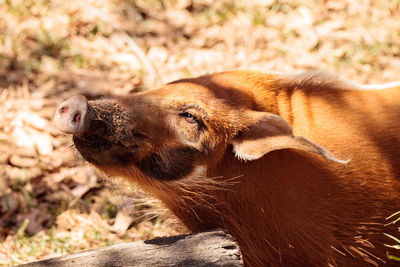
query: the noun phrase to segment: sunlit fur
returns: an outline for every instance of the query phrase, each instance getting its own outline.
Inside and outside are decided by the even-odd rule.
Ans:
[[[126,127],[135,127],[153,141],[142,141],[146,149],[139,146],[136,158],[144,157],[151,150],[156,152],[178,146],[190,146],[201,154],[193,172],[179,179],[166,181],[144,175],[135,164],[135,158],[129,159],[131,163],[94,164],[109,175],[122,176],[137,183],[164,203],[193,232],[221,227],[225,228],[237,239],[247,266],[353,266],[394,264],[387,259],[385,243],[393,243],[382,232],[398,235],[396,226],[384,227],[386,217],[400,209],[400,88],[363,91],[352,83],[340,81],[333,77],[312,73],[291,76],[244,71],[213,74],[191,79],[177,81],[157,89],[117,100],[119,108],[131,118]],[[277,114],[292,127],[294,135],[304,137],[326,148],[340,159],[352,159],[346,164],[336,163],[311,152],[287,149],[273,151],[256,160],[246,161],[238,159],[232,147],[235,138],[258,121],[248,114],[254,111]],[[176,115],[176,109],[185,104],[202,107],[197,111],[207,113],[206,130],[199,134]],[[133,121],[131,113],[144,120],[140,123]]]

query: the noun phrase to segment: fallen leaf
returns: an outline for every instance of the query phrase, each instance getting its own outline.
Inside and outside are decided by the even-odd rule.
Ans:
[[[25,168],[15,167],[10,165],[6,165],[4,169],[5,169],[5,174],[12,180],[14,179],[22,181],[26,181],[39,176],[42,175],[42,170],[38,167]]]
[[[33,139],[36,147],[40,155],[46,155],[50,154],[53,150],[53,138],[48,133],[44,132],[40,132],[32,128],[26,128],[27,131]]]
[[[86,182],[84,183],[79,184],[74,188],[70,191],[72,195],[75,198],[69,204],[70,207],[74,205],[79,199],[91,189],[99,186],[96,175],[95,176],[89,167],[83,169],[79,169],[79,174],[80,172],[81,176],[85,177]],[[75,175],[74,174],[73,178],[74,182],[76,177],[80,175]]]
[[[27,113],[23,113],[23,121],[27,124],[35,128],[40,130],[44,130],[48,128],[49,122],[45,119],[34,113],[30,113],[26,112]]]
[[[51,175],[48,178],[50,184],[58,184],[62,182],[65,178],[69,177],[73,177],[76,173],[78,168],[61,168],[58,172]]]
[[[22,157],[16,154],[10,157],[9,161],[12,165],[17,167],[24,168],[34,167],[38,165],[38,160],[34,158]]]
[[[60,147],[60,148],[54,151],[45,157],[41,157],[41,166],[44,170],[49,171],[53,171],[61,167],[62,166],[70,166],[75,163],[76,164],[74,157],[74,155],[73,150],[67,147]]]
[[[0,164],[3,164],[8,162],[10,157],[10,154],[6,152],[1,151],[0,158]]]
[[[155,47],[151,47],[147,55],[150,61],[151,60],[153,62],[157,62],[157,64],[164,64],[167,62],[168,58],[168,49],[164,48],[166,47],[157,46],[153,46]]]
[[[96,185],[98,184],[81,184],[72,189],[71,192],[72,196],[73,196],[77,199],[79,199],[91,189],[98,186]]]
[[[22,147],[17,147],[13,152],[13,154],[17,154],[23,157],[28,157],[32,158],[37,157],[37,153],[35,149],[33,149]]]
[[[17,146],[32,149],[36,148],[35,147],[35,141],[33,137],[21,126],[17,126],[12,130],[11,135],[12,142]]]
[[[118,211],[114,224],[109,229],[114,232],[121,236],[124,235],[133,221],[133,217],[121,210],[119,211]]]

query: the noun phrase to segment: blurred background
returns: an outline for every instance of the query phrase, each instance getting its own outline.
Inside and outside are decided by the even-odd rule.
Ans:
[[[158,203],[150,199],[133,185],[124,184],[117,179],[104,177],[80,159],[71,144],[71,138],[60,134],[54,127],[52,119],[56,106],[71,95],[82,94],[91,99],[126,94],[148,89],[179,78],[190,77],[211,72],[236,69],[250,69],[263,71],[296,72],[312,69],[325,70],[362,83],[381,83],[400,80],[400,0],[310,0],[306,1],[296,0],[97,0],[0,0],[0,266],[7,266],[107,245],[174,234],[184,231],[171,216],[165,215]]]

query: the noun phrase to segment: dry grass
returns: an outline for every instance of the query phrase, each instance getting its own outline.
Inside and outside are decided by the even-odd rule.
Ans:
[[[252,69],[264,71],[295,72],[308,69],[320,69],[338,73],[344,77],[364,83],[400,80],[400,0],[339,0],[331,1],[269,0],[239,1],[227,0],[216,1],[206,0],[99,0],[95,1],[29,0],[0,0],[0,243],[0,265],[6,266],[116,243],[175,233],[168,222],[153,211],[153,204],[143,200],[143,196],[132,186],[120,186],[105,180],[75,157],[70,140],[54,129],[51,120],[57,103],[75,94],[83,94],[91,98],[129,93],[179,78],[230,69]]]

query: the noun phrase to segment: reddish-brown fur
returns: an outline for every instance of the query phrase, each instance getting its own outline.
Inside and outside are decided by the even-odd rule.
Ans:
[[[193,232],[220,227],[225,228],[237,239],[247,266],[283,265],[288,266],[341,266],[392,263],[384,255],[388,249],[383,245],[394,243],[382,233],[397,234],[394,225],[384,227],[386,217],[400,209],[400,87],[381,90],[353,90],[354,85],[320,74],[297,76],[269,75],[256,72],[240,71],[213,74],[174,82],[160,88],[110,102],[130,118],[120,120],[145,133],[148,141],[134,141],[141,151],[126,155],[123,163],[109,159],[111,154],[103,154],[105,160],[91,158],[94,153],[76,143],[80,153],[105,173],[121,176],[137,183],[157,197]],[[160,154],[158,160],[169,163],[176,157],[191,171],[174,180],[174,171],[166,181],[150,175],[148,163],[142,161],[149,153],[181,147],[190,147],[194,152]],[[181,118],[176,111],[188,104],[195,107],[194,114],[203,119],[205,130],[194,129],[193,121]],[[327,148],[333,155],[314,147],[313,143]],[[110,105],[104,102],[88,102],[93,106]],[[303,136],[314,143],[304,141],[293,136]],[[133,119],[129,114],[136,114],[141,120]],[[336,159],[350,160],[347,164]],[[286,123],[292,127],[293,137]]]

